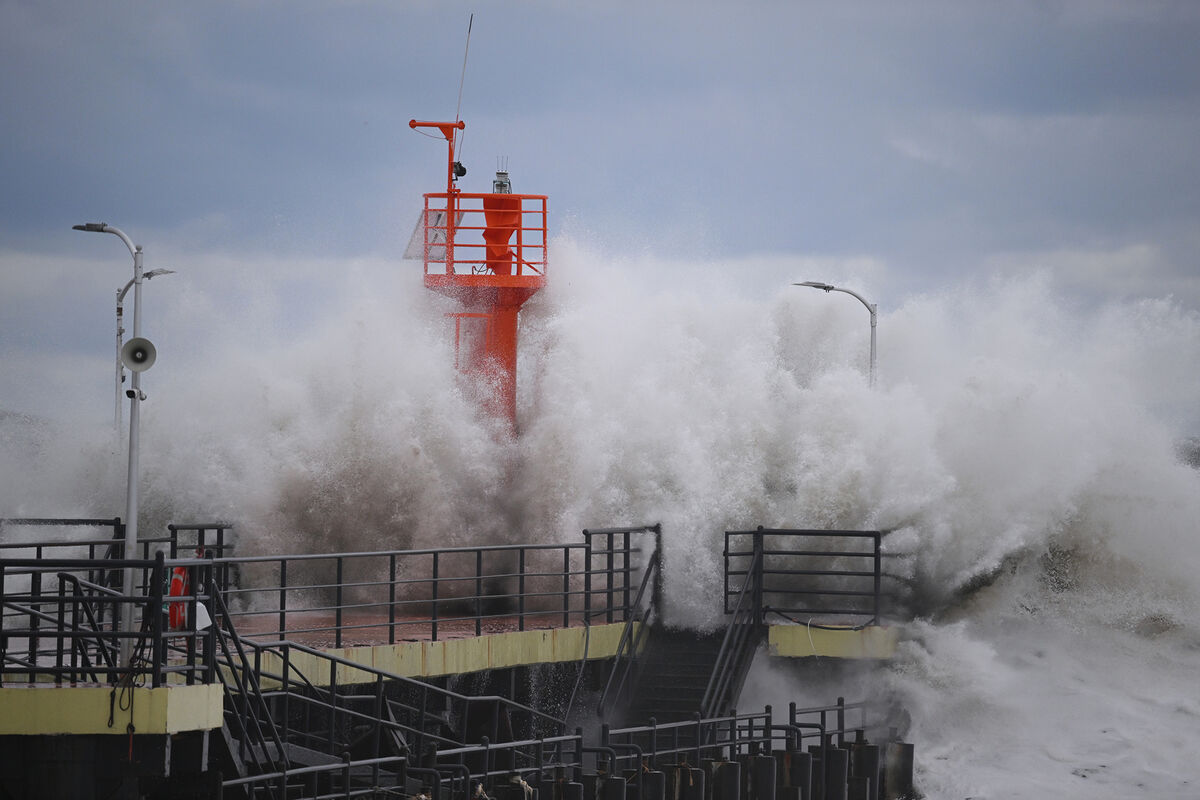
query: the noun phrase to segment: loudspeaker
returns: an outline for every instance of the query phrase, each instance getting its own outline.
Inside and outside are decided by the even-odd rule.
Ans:
[[[150,340],[142,337],[135,337],[125,343],[121,350],[121,362],[133,372],[142,372],[149,369],[156,361],[156,349]]]

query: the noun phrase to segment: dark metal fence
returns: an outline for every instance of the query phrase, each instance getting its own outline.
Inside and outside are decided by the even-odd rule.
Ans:
[[[216,645],[204,631],[195,630],[196,613],[212,609],[210,594],[192,592],[170,597],[169,579],[179,569],[191,587],[206,587],[213,580],[240,638],[295,641],[316,646],[393,643],[406,639],[438,639],[451,634],[472,634],[589,624],[598,619],[619,623],[633,619],[634,592],[646,567],[638,534],[657,529],[650,527],[585,531],[584,542],[571,544],[490,546],[406,551],[240,558],[215,556],[230,549],[224,525],[170,526],[169,536],[138,542],[145,552],[158,545],[154,558],[127,560],[111,557],[119,540],[13,543],[0,557],[0,681],[21,673],[30,681],[115,680],[129,673],[115,659],[122,639],[135,639],[142,645],[133,672],[161,683],[168,672],[181,671],[189,682],[210,665]],[[121,608],[134,605],[135,630],[116,630]],[[119,576],[122,570],[135,569],[135,595],[123,596]],[[171,630],[166,612],[173,606],[188,621],[181,630]],[[165,553],[194,549],[208,557],[165,560]],[[88,558],[46,558],[57,552],[74,554],[87,547]],[[83,524],[79,520],[22,521],[18,524]],[[119,520],[100,521],[122,534]],[[35,558],[9,558],[6,551]],[[110,557],[95,557],[103,546]],[[191,543],[180,538],[194,533]]]
[[[794,622],[806,622],[831,618],[849,618],[852,624],[876,624],[880,619],[881,532],[777,529],[759,528],[753,531],[734,531],[725,533],[725,612],[733,613],[730,603],[738,597],[747,575],[754,569],[758,572],[755,605],[761,622],[770,613]]]
[[[472,743],[485,735],[496,741],[504,733],[497,726],[503,724],[526,735],[557,735],[563,733],[563,720],[497,695],[466,695],[419,680],[407,678],[294,643],[247,643],[252,671],[257,675],[265,699],[270,705],[282,741],[334,754],[354,747],[356,742],[378,758],[390,747],[412,754],[422,753],[431,747],[454,747]]]
[[[448,634],[480,635],[498,630],[566,627],[592,621],[623,622],[629,618],[633,595],[643,569],[642,549],[632,537],[643,528],[584,531],[584,543],[508,545],[333,554],[215,558],[214,567],[222,574],[240,574],[240,585],[225,590],[240,636],[252,638],[289,639],[312,644],[340,647],[357,643],[393,643],[407,639],[438,640]]]
[[[539,796],[569,796],[558,787],[566,781],[587,783],[590,776],[597,791],[601,780],[611,778],[627,782],[635,796],[663,796],[642,784],[657,773],[714,762],[734,762],[756,754],[799,754],[807,750],[823,761],[850,742],[865,742],[867,735],[883,737],[883,728],[868,718],[869,707],[864,703],[848,704],[839,697],[836,704],[803,709],[792,703],[785,718],[777,717],[769,705],[762,711],[676,722],[617,728],[602,725],[596,742],[590,746],[582,728],[570,734],[503,741],[485,740],[471,745],[440,747],[427,758],[372,757],[355,759],[350,752],[326,765],[294,768],[224,782],[225,789],[252,789],[252,796],[285,796],[322,797],[357,797],[392,786],[406,794],[418,792],[436,800],[469,800],[481,785],[488,796],[525,796],[524,787],[541,790]],[[844,782],[830,790],[845,790]]]
[[[87,682],[147,681],[154,688],[172,680],[190,684],[215,681],[216,647],[213,628],[196,630],[197,604],[209,605],[210,561],[192,559],[167,563],[161,551],[153,560],[114,559],[0,558],[0,681],[72,683]],[[94,578],[127,569],[135,570],[146,593],[127,596]],[[167,596],[168,577],[176,567],[188,577],[189,593]],[[119,665],[117,655],[124,640],[137,643],[131,665]],[[135,630],[119,630],[122,607],[134,605]],[[184,622],[173,631],[169,623],[169,606],[173,603]]]

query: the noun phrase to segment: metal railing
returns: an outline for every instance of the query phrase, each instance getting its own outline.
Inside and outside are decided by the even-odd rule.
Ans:
[[[194,683],[215,681],[217,643],[213,627],[197,631],[197,603],[209,604],[213,597],[209,592],[211,561],[192,559],[167,562],[161,551],[151,560],[122,559],[0,558],[0,682],[18,680],[29,683],[148,681],[153,688],[169,682]],[[136,570],[145,592],[128,597],[93,578],[126,569]],[[169,597],[166,590],[167,576],[177,568],[188,577],[189,593]],[[115,656],[123,640],[134,639],[136,654],[130,664],[118,664]],[[119,609],[134,605],[135,630],[118,630]],[[172,603],[185,621],[176,630],[170,627],[166,612]]]
[[[746,575],[756,569],[760,577],[756,605],[761,615],[774,614],[791,621],[805,623],[832,617],[847,618],[860,625],[878,624],[880,617],[881,578],[881,531],[766,529],[760,527],[753,531],[734,531],[725,533],[725,611],[731,614],[730,600],[738,595]],[[752,562],[761,554],[757,566]]]
[[[633,785],[642,797],[642,780],[652,772],[740,759],[754,754],[799,753],[807,749],[822,755],[843,746],[849,736],[856,742],[883,730],[868,719],[869,707],[864,703],[848,704],[840,697],[835,705],[805,708],[790,703],[787,716],[779,719],[768,705],[763,711],[694,719],[686,721],[615,728],[601,726],[597,742],[590,746],[581,728],[570,734],[504,741],[483,741],[470,745],[440,748],[423,757],[356,757],[348,751],[328,764],[299,767],[224,781],[225,789],[250,789],[254,797],[267,792],[280,797],[356,797],[398,789],[407,795],[406,778],[420,782],[420,792],[435,800],[469,800],[481,785],[488,796],[499,796],[501,787],[519,787],[518,780],[541,791],[543,796],[556,796],[557,785],[567,780],[579,782],[589,775],[622,779]]]
[[[745,571],[744,578],[731,614],[717,659],[700,705],[701,714],[707,717],[725,714],[735,706],[761,636],[762,629],[762,552],[758,549]]]
[[[643,649],[649,633],[661,610],[662,580],[662,533],[660,523],[647,527],[584,531],[585,536],[609,536],[609,545],[606,552],[610,554],[614,552],[612,536],[626,536],[625,551],[629,550],[628,536],[639,533],[652,533],[655,538],[655,548],[643,573],[643,578],[632,604],[603,690],[596,706],[601,719],[628,700],[632,687],[631,677],[636,668],[638,655]]]
[[[521,277],[544,277],[547,266],[547,197],[543,195],[511,194],[501,196],[503,201],[516,207],[495,210],[485,207],[485,203],[495,202],[496,195],[456,192],[453,199],[455,219],[453,226],[448,225],[447,205],[451,202],[447,193],[424,194],[423,242],[426,275],[454,275],[457,268],[469,268],[471,275],[499,275]],[[499,216],[490,226],[487,214],[499,210]],[[488,240],[498,231],[503,240]]]
[[[447,635],[480,635],[498,630],[568,627],[601,618],[608,622],[624,622],[629,618],[633,591],[643,567],[634,557],[642,551],[629,538],[636,529],[585,532],[584,543],[507,545],[331,554],[215,558],[214,569],[240,576],[240,585],[225,590],[240,635],[247,638],[289,640],[339,648],[354,643],[392,644],[407,639],[441,640]]]
[[[281,740],[335,755],[364,742],[373,757],[383,757],[389,737],[398,754],[417,755],[433,747],[454,747],[475,743],[484,736],[499,739],[501,723],[530,735],[560,735],[563,731],[563,720],[498,695],[466,695],[419,680],[390,673],[292,642],[246,643],[266,701],[271,704]],[[469,738],[483,727],[487,732]]]
[[[634,535],[650,527],[586,531],[583,543],[555,545],[512,545],[277,557],[210,557],[230,546],[222,539],[227,526],[171,526],[169,536],[138,542],[147,553],[154,543],[162,546],[152,559],[128,560],[109,558],[45,558],[57,548],[113,546],[112,541],[33,543],[13,545],[41,558],[0,558],[0,650],[5,653],[0,678],[23,670],[30,679],[75,680],[84,672],[95,679],[110,679],[126,670],[108,658],[121,639],[145,640],[135,671],[159,681],[179,666],[148,655],[165,647],[181,651],[186,680],[195,680],[197,651],[206,657],[217,645],[194,629],[197,602],[208,602],[210,595],[167,596],[167,579],[176,568],[185,571],[191,586],[207,586],[210,572],[240,636],[343,647],[351,642],[394,645],[397,641],[594,623],[598,619],[619,624],[633,618],[634,589],[645,570]],[[180,532],[195,531],[209,558],[165,560],[164,548],[176,552],[193,545],[179,543]],[[158,609],[167,604],[182,604],[193,628],[172,632]],[[126,568],[136,570],[137,594],[123,597],[110,578]],[[120,607],[135,605],[136,630],[115,630]],[[204,531],[216,532],[215,540],[204,540]],[[237,577],[243,585],[228,586]]]

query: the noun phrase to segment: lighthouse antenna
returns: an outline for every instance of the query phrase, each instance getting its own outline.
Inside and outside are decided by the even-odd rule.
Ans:
[[[468,29],[464,51],[464,56],[459,89],[455,120],[456,124],[460,119],[463,89],[465,82],[465,76],[469,51],[470,38],[473,25],[473,12],[469,19]],[[461,159],[462,142],[465,137],[465,133],[459,136],[459,155]]]

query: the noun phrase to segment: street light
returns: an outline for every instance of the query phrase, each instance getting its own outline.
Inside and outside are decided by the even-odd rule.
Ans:
[[[114,417],[114,423],[119,445],[122,420],[121,389],[124,380],[124,366],[121,356],[124,330],[123,323],[123,304],[125,296],[136,280],[132,278],[116,294],[116,367]],[[144,273],[143,277],[147,280],[160,275],[172,274],[176,271],[169,269],[154,269]],[[80,225],[75,228],[80,229]]]
[[[126,393],[131,401],[124,552],[124,559],[136,558],[138,516],[138,471],[140,403],[144,398],[140,388],[140,370],[134,367],[130,388]],[[118,295],[119,303],[131,284],[134,289],[133,333],[135,338],[141,337],[141,289],[144,277],[142,247],[133,243],[129,236],[117,228],[103,223],[88,223],[72,226],[75,231],[109,233],[118,236],[127,247],[133,258],[134,276]],[[123,594],[126,599],[121,608],[121,628],[126,637],[120,640],[120,662],[127,667],[131,666],[134,644],[132,636],[134,604],[129,600],[134,594],[134,569],[123,570]]]
[[[870,353],[869,386],[875,387],[876,356],[877,305],[869,302],[857,292],[822,282],[810,281],[806,282],[796,283],[792,285],[815,288],[828,292],[836,291],[849,294],[858,299],[868,310],[870,314]]]

